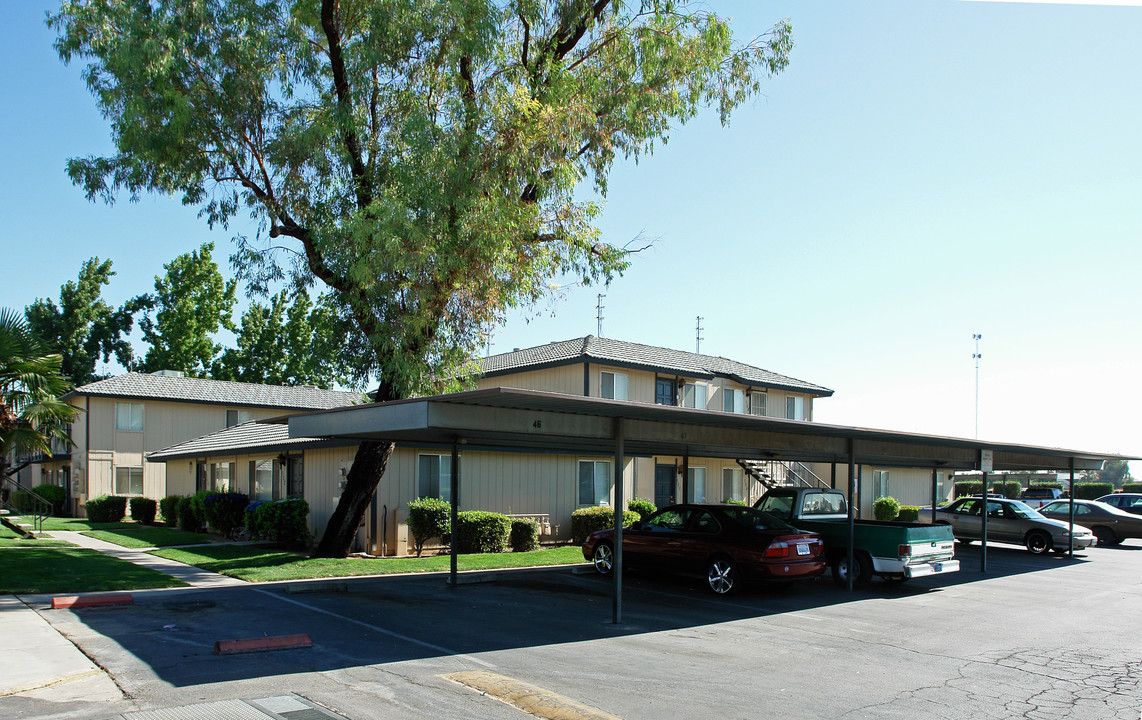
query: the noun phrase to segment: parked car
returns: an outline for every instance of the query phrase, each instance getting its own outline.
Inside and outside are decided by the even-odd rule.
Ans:
[[[1118,508],[1128,513],[1142,515],[1142,494],[1132,493],[1115,493],[1097,498],[1097,501],[1103,502]]]
[[[1051,487],[1029,487],[1023,491],[1020,497],[1021,501],[1030,507],[1037,509],[1053,501],[1064,497],[1063,491],[1057,488]]]
[[[634,523],[623,531],[623,566],[663,572],[703,576],[710,591],[720,595],[731,593],[747,580],[792,580],[820,577],[826,570],[822,540],[818,534],[802,531],[777,518],[749,507],[726,504],[688,504],[664,507],[643,521]],[[601,575],[612,573],[614,556],[614,530],[606,528],[588,536],[582,547],[583,555]]]
[[[1067,522],[1047,518],[1021,501],[990,497],[986,500],[988,516],[988,539],[992,541],[1022,544],[1033,554],[1042,554],[1052,550],[1059,553],[1066,552],[1070,547],[1070,528]],[[934,522],[950,524],[958,541],[965,542],[981,540],[982,526],[981,510],[984,500],[979,496],[961,498],[948,505],[936,510]],[[1074,531],[1074,548],[1078,550],[1087,548],[1094,543],[1093,533],[1087,528],[1076,524]],[[932,510],[924,510],[920,513],[922,518],[930,515]]]
[[[1074,516],[1076,521],[1090,528],[1099,545],[1117,545],[1127,538],[1142,538],[1142,515],[1132,514],[1101,501],[1075,500]],[[1046,517],[1067,521],[1070,516],[1070,500],[1059,500],[1049,504],[1039,511]]]

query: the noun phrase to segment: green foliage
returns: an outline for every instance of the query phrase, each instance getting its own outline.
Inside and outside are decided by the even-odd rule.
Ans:
[[[230,536],[234,528],[241,526],[245,523],[244,513],[249,501],[248,497],[244,494],[238,493],[214,493],[204,499],[204,514],[206,521],[212,529],[226,536]]]
[[[1133,479],[1129,471],[1129,465],[1127,460],[1110,460],[1104,462],[1103,468],[1097,472],[1097,478],[1099,482],[1110,482],[1115,488],[1122,487]]]
[[[1029,486],[1036,488],[1052,488],[1061,490],[1065,489],[1063,483],[1058,481],[1032,481]]]
[[[143,497],[131,497],[129,503],[130,511],[130,515],[133,520],[142,524],[153,524],[155,520],[157,509],[157,504],[155,500]]]
[[[191,532],[198,532],[202,526],[202,521],[196,516],[193,499],[193,496],[185,496],[179,500],[177,513],[178,515],[178,526],[182,529]]]
[[[50,514],[55,515],[62,515],[64,503],[66,502],[66,491],[62,486],[45,483],[32,488],[32,492],[51,505]],[[44,509],[41,503],[32,498],[29,492],[22,490],[18,490],[11,495],[10,502],[19,512],[36,512]]]
[[[253,512],[253,523],[246,525],[256,537],[275,541],[290,546],[307,546],[310,539],[307,520],[310,510],[307,502],[299,497],[260,503]]]
[[[139,298],[128,301],[116,311],[101,298],[102,286],[107,285],[115,274],[110,260],[101,261],[97,256],[83,262],[77,281],[68,281],[60,288],[59,307],[51,298],[37,299],[24,310],[28,323],[33,333],[46,347],[62,356],[61,373],[77,387],[104,378],[95,373],[97,361],[109,362],[113,354],[122,367],[130,367],[133,360],[133,350],[127,337],[132,329],[135,312],[141,308]]]
[[[954,493],[955,497],[972,496],[979,496],[982,492],[982,481],[957,481],[954,485]]]
[[[729,504],[734,505],[745,506],[748,504],[743,500],[735,499],[731,497],[723,498],[723,504]]]
[[[483,511],[464,511],[457,514],[457,524],[452,533],[452,541],[455,545],[457,554],[488,553],[499,553],[504,551],[508,544],[512,523],[506,515]]]
[[[421,498],[413,500],[408,503],[408,515],[407,524],[410,533],[413,537],[416,556],[420,557],[425,542],[432,537],[441,537],[449,532],[451,507],[448,502],[439,498]]]
[[[1114,492],[1114,485],[1110,482],[1075,482],[1073,490],[1073,497],[1076,499],[1083,499],[1092,500]]]
[[[221,329],[234,330],[231,314],[235,301],[236,281],[225,281],[212,257],[213,243],[205,243],[199,250],[181,255],[164,265],[166,276],[155,278],[155,292],[147,297],[148,305],[139,323],[143,339],[150,347],[139,368],[146,373],[167,369],[182,371],[193,377],[208,377],[212,365],[222,349],[211,337]]]
[[[638,513],[640,520],[644,520],[652,514],[657,511],[656,505],[648,499],[640,498],[636,497],[629,500],[627,504],[627,508],[632,511]]]
[[[609,507],[601,506],[594,507],[580,508],[572,513],[571,529],[573,542],[581,544],[589,534],[598,530],[614,527],[614,509]],[[639,514],[627,509],[623,514],[623,526],[626,527],[640,520]]]
[[[510,541],[512,552],[529,552],[539,549],[539,523],[533,518],[515,518],[511,520]]]
[[[1142,493],[1142,483],[1124,483],[1122,489],[1123,492],[1128,493]]]
[[[919,506],[905,506],[901,505],[899,512],[895,519],[904,522],[914,522],[918,521],[920,508]]]
[[[85,509],[88,520],[92,522],[107,522],[112,523],[122,521],[126,513],[127,498],[119,496],[101,496],[85,502]]]
[[[894,498],[890,496],[887,496],[876,499],[873,506],[875,520],[888,521],[896,519],[901,507],[899,502]]]
[[[171,495],[163,498],[159,501],[159,509],[162,517],[167,526],[173,527],[178,525],[179,517],[179,504],[183,497],[178,495]]]
[[[1021,483],[1016,480],[1008,480],[992,484],[990,493],[998,494],[1010,499],[1017,499],[1021,497],[1023,490]]]

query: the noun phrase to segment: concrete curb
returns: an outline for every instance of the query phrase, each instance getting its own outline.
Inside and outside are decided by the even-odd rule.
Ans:
[[[228,655],[290,649],[312,647],[312,641],[307,634],[290,635],[220,641],[215,642],[214,653],[220,655]]]
[[[131,604],[135,601],[131,594],[108,594],[104,595],[86,595],[56,596],[51,599],[51,609],[67,609]]]

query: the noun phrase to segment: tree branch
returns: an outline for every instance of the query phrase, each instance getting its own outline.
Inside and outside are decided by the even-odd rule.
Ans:
[[[343,144],[349,157],[351,170],[355,183],[355,192],[359,210],[365,208],[372,202],[372,191],[362,154],[360,143],[352,124],[352,99],[342,49],[342,39],[338,25],[338,17],[340,13],[340,0],[322,0],[321,15],[321,23],[328,42],[328,53],[340,115],[339,120],[343,128]]]

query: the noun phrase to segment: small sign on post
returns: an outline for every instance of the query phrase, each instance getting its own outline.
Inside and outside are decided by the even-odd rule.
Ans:
[[[993,463],[993,450],[981,450],[980,459],[980,470],[983,472],[991,472],[994,470]]]

